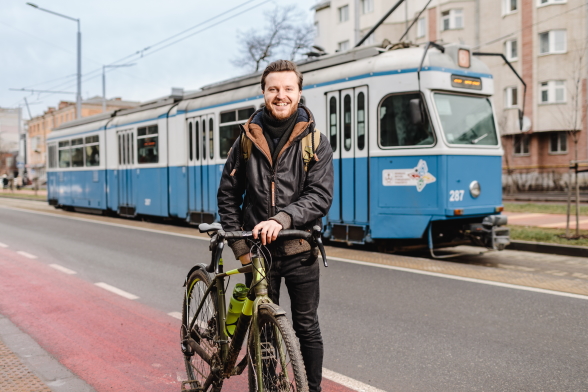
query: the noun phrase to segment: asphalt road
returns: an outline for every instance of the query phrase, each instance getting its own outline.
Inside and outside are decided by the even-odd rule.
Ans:
[[[331,261],[328,269],[321,268],[321,297],[320,318],[326,349],[324,367],[386,391],[572,391],[588,390],[588,301],[584,300],[370,266]],[[79,278],[92,283],[104,282],[138,296],[137,302],[164,313],[180,311],[183,279],[193,263],[208,262],[207,241],[81,221],[0,208],[0,242],[42,257],[44,263],[55,263],[76,271]],[[224,261],[229,267],[238,265],[228,251]],[[281,303],[288,310],[287,300]]]

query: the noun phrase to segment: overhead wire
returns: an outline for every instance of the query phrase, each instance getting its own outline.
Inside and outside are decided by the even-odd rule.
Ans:
[[[176,40],[153,51],[151,51],[146,54],[144,52],[151,49],[156,46],[168,41],[196,28],[207,24],[223,16],[224,15],[232,13],[247,4],[251,4],[251,1],[244,2],[228,10],[214,16],[189,28],[184,30],[154,44],[146,47],[131,54],[125,56],[109,64],[110,65],[115,65],[122,62],[132,61],[136,61],[153,54],[209,29],[245,13],[260,6],[272,1],[274,0],[265,0],[244,10],[244,11],[231,15],[215,23],[207,26],[197,31]],[[99,67],[81,76],[84,77],[83,81],[91,80],[99,76],[98,72],[102,71],[102,67]],[[49,89],[60,88],[65,88],[75,86],[75,83],[64,82]],[[47,93],[41,98],[46,98],[57,93]],[[42,97],[39,94],[39,99]],[[138,58],[132,58],[138,56]]]

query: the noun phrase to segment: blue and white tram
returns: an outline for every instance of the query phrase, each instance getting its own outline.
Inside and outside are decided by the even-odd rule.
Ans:
[[[492,77],[486,65],[471,55],[468,48],[452,45],[443,50],[414,47],[387,51],[376,47],[363,48],[298,64],[304,75],[303,100],[314,113],[318,129],[328,137],[334,153],[335,185],[333,206],[325,220],[325,236],[332,240],[353,243],[393,243],[407,246],[428,244],[430,248],[467,239],[484,246],[502,249],[508,242],[508,229],[498,228],[506,221],[498,216],[502,208],[501,189],[502,149],[491,101],[494,90]],[[263,102],[259,82],[260,74],[255,74],[208,86],[191,95],[150,102],[136,108],[74,121],[59,128],[49,136],[49,203],[58,206],[116,211],[123,216],[147,215],[180,218],[195,224],[217,220],[216,193],[224,161],[233,142],[239,134],[239,127]]]

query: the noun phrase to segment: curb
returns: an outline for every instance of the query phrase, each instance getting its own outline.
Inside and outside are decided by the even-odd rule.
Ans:
[[[529,252],[553,254],[565,256],[582,257],[588,257],[588,247],[543,243],[539,242],[521,241],[513,241],[505,248],[509,250],[525,251]]]

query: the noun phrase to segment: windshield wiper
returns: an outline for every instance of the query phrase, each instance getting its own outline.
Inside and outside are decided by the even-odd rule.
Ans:
[[[488,136],[488,133],[485,134],[477,138],[472,140],[471,142],[472,144],[476,144],[483,139]]]

